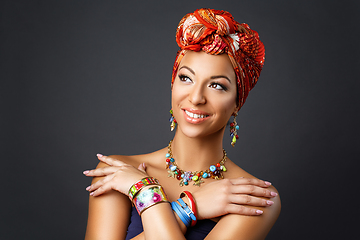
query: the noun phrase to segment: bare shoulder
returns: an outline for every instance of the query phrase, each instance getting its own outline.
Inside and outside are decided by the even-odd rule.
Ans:
[[[272,227],[275,223],[280,213],[281,209],[281,204],[279,192],[277,190],[272,184],[268,189],[279,194],[275,198],[268,199],[274,202],[272,206],[264,207],[258,207],[246,206],[248,207],[255,208],[263,211],[263,214],[259,216],[247,216],[235,214],[229,214],[222,217],[219,221],[216,226],[213,230],[213,234],[210,234],[208,239],[214,239],[224,233],[217,232],[217,230],[222,229],[222,230],[226,229],[225,234],[228,238],[222,235],[223,239],[232,239],[231,236],[237,236],[237,239],[255,239],[257,240],[264,239]],[[227,168],[231,169],[225,178],[234,178],[243,177],[253,179],[259,179],[254,176],[248,173],[229,160]]]
[[[160,157],[163,155],[164,149],[161,149],[156,151],[144,154],[134,155],[113,155],[107,156],[114,159],[119,160],[125,163],[132,165],[132,166],[137,167],[141,164],[144,163],[148,165],[156,165],[159,159],[163,159]],[[99,168],[107,166],[107,164],[100,162],[99,163],[96,168]]]
[[[233,162],[229,159],[226,163],[227,170],[228,169],[229,169],[225,174],[224,172],[224,177],[229,179],[242,177],[252,179],[260,179],[258,178],[256,177],[247,172]],[[268,188],[272,191],[274,191],[278,193],[277,189],[272,185]],[[265,180],[263,179],[261,179],[261,180]]]

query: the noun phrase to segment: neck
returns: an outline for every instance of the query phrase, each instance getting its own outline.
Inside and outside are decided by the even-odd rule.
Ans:
[[[225,127],[218,132],[208,136],[204,137],[193,138],[185,136],[180,130],[177,130],[171,146],[173,156],[178,166],[182,169],[188,171],[198,171],[207,169],[209,166],[220,162],[223,157],[223,148],[222,143],[224,131]]]

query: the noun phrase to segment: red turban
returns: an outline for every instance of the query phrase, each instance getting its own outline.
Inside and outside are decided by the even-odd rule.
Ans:
[[[176,40],[180,48],[175,59],[172,76],[172,84],[176,76],[179,64],[187,50],[198,51],[202,50],[207,53],[215,55],[224,53],[228,54],[236,74],[237,79],[238,99],[237,99],[239,108],[244,104],[249,92],[255,85],[258,79],[264,63],[265,57],[265,49],[263,44],[260,40],[257,32],[253,30],[245,23],[240,24],[234,20],[231,14],[225,11],[202,8],[197,10],[193,13],[188,14],[183,17],[178,26],[176,34]]]

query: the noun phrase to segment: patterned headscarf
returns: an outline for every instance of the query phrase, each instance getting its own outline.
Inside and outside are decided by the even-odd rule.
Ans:
[[[215,55],[226,53],[229,57],[235,71],[237,79],[237,86],[238,92],[237,101],[239,109],[244,104],[249,92],[255,85],[258,79],[264,63],[265,57],[265,49],[263,44],[260,40],[257,32],[253,30],[245,23],[240,24],[234,20],[231,14],[225,11],[202,8],[197,10],[193,13],[188,14],[183,17],[178,26],[176,34],[176,40],[180,48],[177,54],[173,68],[172,79],[173,84],[180,63],[187,50],[198,51],[203,51],[210,54]]]

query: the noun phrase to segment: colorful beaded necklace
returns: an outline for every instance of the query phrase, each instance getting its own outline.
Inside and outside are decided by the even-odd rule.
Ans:
[[[169,142],[168,148],[168,152],[165,157],[166,157],[166,169],[170,169],[168,171],[169,174],[168,177],[176,178],[176,179],[180,180],[179,186],[188,186],[189,182],[194,181],[194,186],[200,186],[200,184],[204,182],[202,179],[211,178],[218,180],[223,178],[223,172],[227,171],[226,167],[224,166],[227,156],[226,152],[223,148],[223,157],[221,161],[215,165],[211,165],[208,170],[200,171],[196,171],[194,172],[181,170],[177,165],[172,155],[171,147],[172,141]]]

